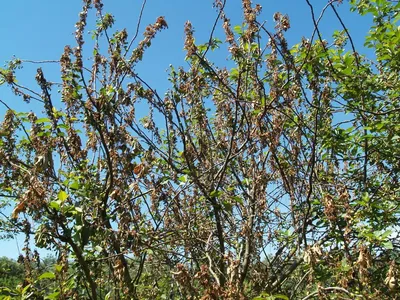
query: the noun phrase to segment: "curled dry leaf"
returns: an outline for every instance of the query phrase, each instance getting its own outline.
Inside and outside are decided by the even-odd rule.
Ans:
[[[25,202],[23,201],[21,201],[14,209],[11,216],[13,219],[17,219],[19,214],[19,213],[24,212],[25,212],[26,206],[25,207]]]
[[[134,170],[134,174],[136,175],[140,175],[144,168],[142,164],[138,164],[140,165],[135,166],[133,172]]]

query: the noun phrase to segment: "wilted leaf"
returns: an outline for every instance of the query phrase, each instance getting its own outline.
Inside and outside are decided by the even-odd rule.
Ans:
[[[143,165],[141,164],[140,164],[134,167],[134,173],[135,175],[139,175],[143,169]]]
[[[11,216],[12,216],[13,220],[14,219],[18,218],[18,214],[25,211],[25,202],[23,201],[21,201],[14,209]]]

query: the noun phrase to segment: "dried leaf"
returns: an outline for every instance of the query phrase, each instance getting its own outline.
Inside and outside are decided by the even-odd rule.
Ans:
[[[143,166],[144,165],[141,164],[137,165],[134,169],[134,174],[138,175],[142,172],[143,168]]]
[[[18,218],[18,214],[25,211],[25,204],[23,201],[19,203],[14,209],[12,213],[12,218],[14,219]]]

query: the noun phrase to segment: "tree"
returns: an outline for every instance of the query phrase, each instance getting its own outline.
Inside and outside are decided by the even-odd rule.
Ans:
[[[58,299],[141,299],[146,298],[171,299],[309,299],[317,297],[335,297],[391,299],[397,288],[399,197],[400,126],[399,107],[399,2],[382,0],[350,0],[354,13],[374,15],[373,23],[365,45],[375,51],[376,60],[371,60],[355,50],[351,35],[335,9],[342,1],[329,1],[324,10],[331,9],[343,27],[335,33],[331,44],[322,37],[312,3],[307,0],[315,27],[314,35],[290,48],[284,34],[290,29],[289,16],[274,13],[275,31],[268,30],[258,18],[262,6],[243,0],[243,25],[233,27],[225,11],[225,1],[214,1],[225,36],[221,40],[212,34],[205,44],[196,44],[191,22],[185,24],[185,46],[189,68],[170,68],[171,89],[163,97],[134,70],[158,32],[169,27],[162,16],[147,27],[139,43],[124,30],[112,32],[113,16],[104,12],[101,1],[85,0],[77,26],[75,47],[66,46],[60,60],[62,81],[60,96],[52,92],[52,84],[39,67],[36,78],[40,92],[24,87],[15,81],[15,70],[24,64],[16,58],[1,73],[2,81],[26,102],[39,101],[45,114],[17,112],[6,102],[2,102],[8,109],[1,126],[0,157],[2,172],[0,185],[2,197],[13,206],[13,213],[4,220],[6,229],[35,236],[35,246],[56,250],[60,258],[52,278],[59,281],[52,292]],[[93,6],[99,19],[94,33],[93,60],[91,67],[84,63],[84,42],[87,17]],[[224,46],[234,67],[230,70],[218,67],[209,59],[209,52]],[[140,119],[137,112],[148,107],[148,115]],[[30,257],[28,245],[26,259]]]
[[[13,260],[9,259],[5,257],[1,257],[3,258],[0,258],[0,287],[14,287],[18,284],[22,283],[22,282],[24,278],[24,271],[22,266]]]
[[[26,257],[20,256],[17,261],[3,256],[0,260],[0,291],[1,299],[43,299],[43,295],[47,295],[51,300],[51,292],[55,287],[54,282],[49,282],[49,279],[53,279],[54,273],[51,273],[56,265],[55,258],[48,256],[41,261],[38,252],[34,251],[29,261]]]

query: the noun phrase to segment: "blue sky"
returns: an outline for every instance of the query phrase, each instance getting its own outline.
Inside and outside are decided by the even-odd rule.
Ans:
[[[78,0],[63,1],[59,0],[14,0],[1,2],[2,14],[0,20],[0,65],[15,57],[27,60],[58,60],[66,44],[74,46],[74,26],[78,18],[82,2]],[[145,53],[144,60],[135,70],[162,95],[168,89],[167,70],[170,64],[176,66],[185,66],[183,46],[184,39],[183,28],[186,21],[190,19],[195,29],[196,41],[202,43],[207,41],[213,24],[217,15],[211,0],[147,0],[140,29],[140,34],[148,24],[154,22],[158,16],[164,16],[169,26],[168,30],[161,32],[152,43],[152,47]],[[266,21],[266,27],[272,31],[274,25],[272,16],[277,11],[290,16],[291,28],[287,34],[290,45],[300,42],[302,37],[310,37],[314,27],[310,15],[310,10],[305,0],[282,0],[276,1],[260,0],[255,2],[262,5],[263,11],[259,20]],[[113,29],[127,29],[132,36],[135,31],[142,0],[104,0],[104,12],[108,12],[115,16],[116,23]],[[359,52],[365,53],[362,47],[370,20],[349,12],[349,5],[345,2],[337,8],[344,22],[349,28]],[[0,86],[0,99],[6,102],[14,109],[24,111],[35,110],[35,103],[28,107],[23,104],[21,100],[10,93],[6,86]],[[17,74],[19,84],[35,88],[35,77],[37,65],[27,64]],[[332,10],[328,9],[319,27],[328,39],[336,29],[341,30],[340,24],[333,16]],[[227,0],[226,11],[232,25],[241,24],[241,0]],[[7,256],[15,258],[18,256],[17,241],[0,241],[0,256]],[[49,80],[59,82],[59,66],[55,64],[40,65]],[[213,57],[219,66],[228,63],[226,51],[218,51]],[[317,18],[327,1],[312,0]],[[95,29],[95,21],[88,24],[87,31]],[[216,36],[224,40],[219,25]],[[18,238],[19,247],[22,248],[23,238]],[[0,106],[0,118],[4,113],[4,108]],[[94,21],[94,10],[90,20]]]

